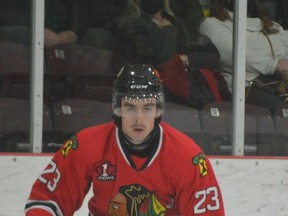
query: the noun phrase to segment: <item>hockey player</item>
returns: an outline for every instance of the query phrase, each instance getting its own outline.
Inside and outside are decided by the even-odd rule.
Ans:
[[[193,140],[160,120],[164,110],[164,98],[163,87],[157,73],[151,65],[126,65],[121,69],[114,84],[112,107],[114,121],[82,130],[70,139],[55,155],[33,185],[31,193],[25,207],[26,216],[71,216],[81,207],[84,197],[92,186],[93,196],[88,203],[90,215],[95,216],[180,216],[213,216],[224,216],[224,207],[220,189],[212,167],[207,157]]]

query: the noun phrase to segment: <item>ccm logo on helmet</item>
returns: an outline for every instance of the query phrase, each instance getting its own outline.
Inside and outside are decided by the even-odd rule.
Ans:
[[[147,89],[148,87],[148,85],[132,85],[131,84],[130,89]]]

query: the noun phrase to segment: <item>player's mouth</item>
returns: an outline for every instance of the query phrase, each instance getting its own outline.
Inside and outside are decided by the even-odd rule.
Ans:
[[[144,128],[134,128],[132,129],[136,132],[140,132],[144,131]]]

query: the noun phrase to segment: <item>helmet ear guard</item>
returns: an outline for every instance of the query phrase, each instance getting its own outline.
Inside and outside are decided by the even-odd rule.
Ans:
[[[156,101],[156,105],[159,112],[157,117],[161,117],[164,111],[164,106],[165,98],[163,90],[163,86],[162,82],[159,77],[158,73],[152,65],[148,64],[137,64],[133,65],[124,65],[119,72],[116,79],[114,83],[112,99],[112,106],[113,112],[116,116],[121,117],[120,107],[123,98],[128,101],[134,102],[145,103],[150,100],[154,102]]]

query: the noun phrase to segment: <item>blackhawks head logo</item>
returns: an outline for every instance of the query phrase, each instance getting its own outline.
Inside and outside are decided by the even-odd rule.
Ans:
[[[164,216],[168,208],[173,208],[173,200],[170,196],[162,194],[158,192],[154,192],[147,190],[144,186],[136,184],[128,185],[119,187],[119,191],[110,201],[107,213],[108,216],[138,216]]]
[[[204,154],[202,153],[200,153],[200,154],[196,156],[192,159],[192,163],[195,165],[198,165],[200,173],[200,175],[201,177],[206,176],[208,173],[206,161],[206,158]]]

